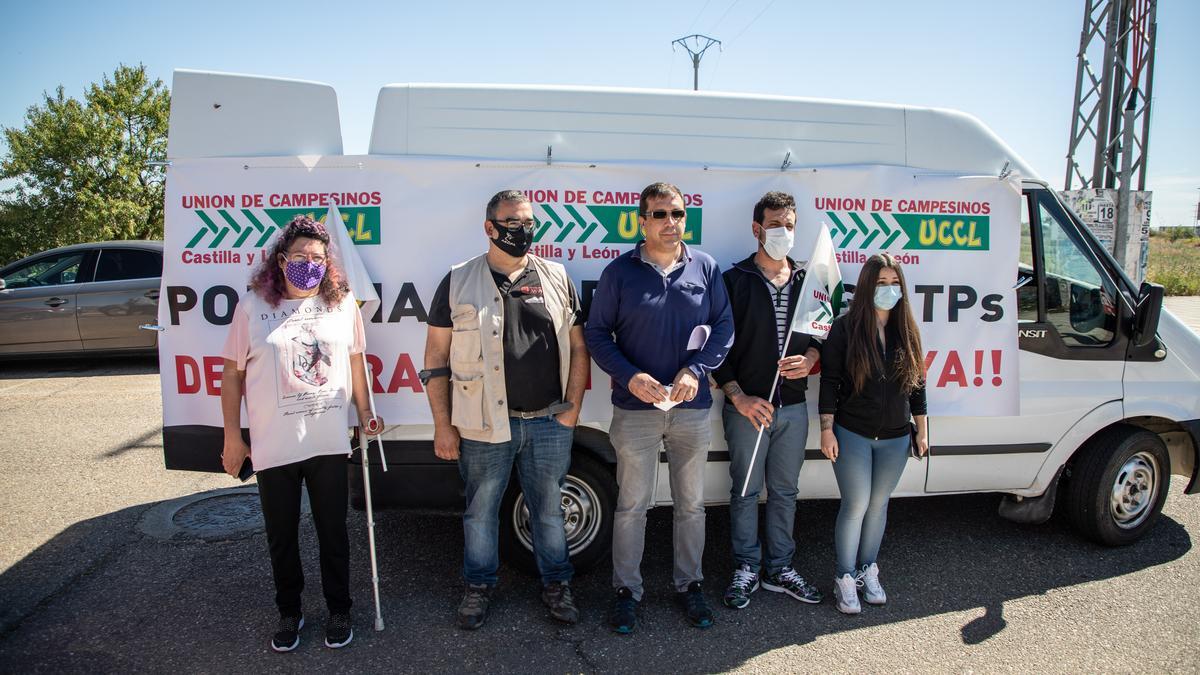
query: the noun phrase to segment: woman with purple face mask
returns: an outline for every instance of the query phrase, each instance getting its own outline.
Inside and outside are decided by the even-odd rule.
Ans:
[[[322,586],[329,615],[324,643],[331,648],[343,647],[352,640],[349,583],[349,545],[346,524],[347,502],[348,406],[354,405],[360,428],[369,436],[382,432],[384,422],[370,413],[364,356],[365,340],[361,314],[329,249],[330,237],[323,224],[299,215],[285,227],[253,273],[249,286],[234,312],[223,354],[225,361],[221,392],[225,435],[222,459],[225,470],[236,477],[247,457],[252,457],[263,511],[280,620],[270,646],[277,652],[291,651],[299,645],[304,620],[300,604],[304,578],[299,555],[298,532],[302,484],[306,486],[319,543]],[[250,444],[242,438],[241,404],[245,397]]]

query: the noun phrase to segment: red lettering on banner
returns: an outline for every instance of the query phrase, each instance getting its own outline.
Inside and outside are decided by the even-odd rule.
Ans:
[[[220,392],[224,361],[223,357],[215,356],[203,356],[199,363],[195,358],[184,355],[175,355],[176,369],[177,393],[182,394],[198,394],[202,387],[208,396],[220,396]]]
[[[419,379],[418,370],[415,366],[410,355],[406,353],[402,353],[397,357],[395,365],[387,382],[386,387],[380,378],[384,368],[382,360],[377,355],[367,354],[366,358],[370,365],[373,372],[372,380],[370,385],[374,393],[395,393],[401,388],[409,388],[415,393],[423,393],[424,391]]]
[[[206,393],[211,396],[220,396],[220,390],[223,373],[224,358],[215,356],[205,356],[203,359]]]
[[[984,370],[985,362],[990,360],[991,372],[990,384],[995,387],[1002,387],[1003,379],[1000,375],[1002,367],[1002,350],[972,350],[974,369],[974,377],[969,380],[963,365],[962,358],[957,350],[947,351],[940,365],[935,365],[939,352],[935,350],[927,352],[925,360],[926,379],[931,381],[936,379],[936,387],[942,387],[952,384],[962,387],[984,387],[989,381]]]
[[[408,354],[402,352],[397,359],[396,365],[391,377],[391,381],[387,389],[388,393],[395,393],[399,388],[403,387],[410,388],[415,393],[421,393],[424,391],[419,379],[417,370]]]
[[[177,390],[179,394],[194,394],[199,392],[201,384],[198,365],[195,360],[187,356],[176,355],[176,372]]]
[[[968,385],[961,361],[957,351],[952,350],[947,353],[942,372],[937,383],[936,387],[944,387],[948,382],[952,381],[960,386],[965,387]]]

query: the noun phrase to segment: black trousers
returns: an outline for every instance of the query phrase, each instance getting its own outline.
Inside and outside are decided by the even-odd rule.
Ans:
[[[282,617],[301,614],[301,597],[304,585],[298,538],[302,480],[307,487],[313,520],[319,544],[322,590],[330,613],[348,613],[352,603],[349,592],[349,545],[347,529],[347,506],[348,500],[347,459],[345,454],[316,456],[296,463],[266,469],[257,473],[257,478],[276,590],[276,603]]]

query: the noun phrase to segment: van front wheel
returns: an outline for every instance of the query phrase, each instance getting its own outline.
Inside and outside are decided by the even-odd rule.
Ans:
[[[567,547],[573,567],[577,573],[592,567],[607,557],[610,552],[617,488],[613,474],[605,465],[590,456],[576,451],[562,489],[562,504]],[[529,574],[537,575],[538,571],[533,551],[533,540],[528,508],[514,473],[500,509],[500,539],[501,555],[506,562]]]
[[[1169,455],[1163,441],[1154,433],[1134,427],[1122,425],[1109,430],[1089,441],[1074,462],[1066,496],[1068,515],[1077,531],[1089,539],[1110,546],[1127,545],[1139,539],[1154,525],[1166,500],[1170,477]]]

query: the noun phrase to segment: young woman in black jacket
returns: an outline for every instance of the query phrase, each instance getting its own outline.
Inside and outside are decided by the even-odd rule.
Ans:
[[[837,559],[835,594],[838,610],[852,615],[861,612],[856,586],[864,586],[863,600],[871,604],[884,604],[887,598],[879,581],[876,560],[885,529],[887,504],[899,481],[909,455],[911,419],[916,424],[916,448],[922,456],[928,449],[923,354],[920,336],[911,311],[907,289],[899,263],[890,254],[873,254],[862,267],[849,312],[835,321],[822,350],[820,405],[821,452],[832,461],[841,499],[834,536]]]

